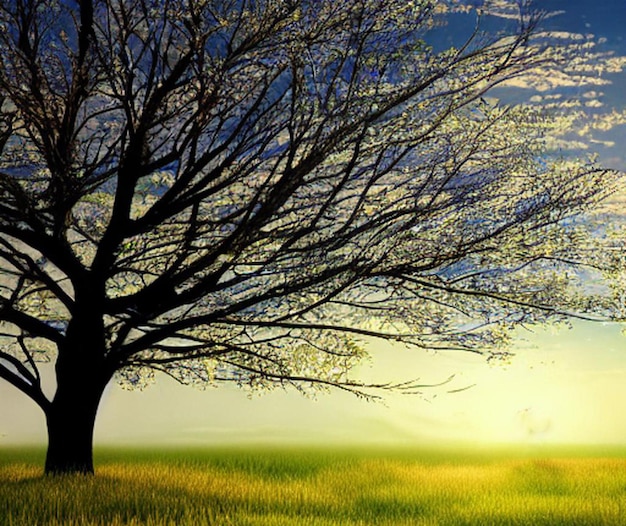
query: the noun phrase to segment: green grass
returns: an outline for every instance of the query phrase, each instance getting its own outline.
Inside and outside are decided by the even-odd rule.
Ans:
[[[365,525],[571,525],[624,524],[626,520],[626,453],[618,451],[545,450],[524,453],[507,451],[486,452],[361,449],[273,449],[252,447],[208,450],[98,450],[96,454],[97,476],[42,477],[43,451],[0,448],[0,524],[25,526],[64,525],[195,525],[285,526],[290,525],[340,526]]]

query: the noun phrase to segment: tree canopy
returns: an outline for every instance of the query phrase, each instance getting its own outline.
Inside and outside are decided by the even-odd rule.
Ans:
[[[549,117],[529,107],[500,105],[487,96],[492,86],[564,57],[565,50],[547,45],[536,28],[541,17],[522,3],[512,29],[503,34],[485,34],[478,25],[463,44],[443,49],[433,41],[450,8],[434,0],[314,0],[12,0],[0,6],[0,319],[3,323],[0,376],[32,398],[46,412],[51,440],[70,424],[67,400],[95,390],[88,405],[94,417],[102,390],[112,377],[140,386],[158,370],[186,383],[233,382],[255,388],[289,384],[301,389],[333,386],[364,394],[372,393],[348,371],[366,355],[364,340],[377,337],[427,349],[455,349],[499,356],[512,326],[556,318],[577,307],[578,297],[568,278],[580,230],[570,218],[605,195],[607,172],[591,164],[546,156],[544,137],[551,125]],[[57,392],[51,401],[43,393],[37,363],[52,360],[56,363]],[[52,460],[49,452],[48,471],[91,470],[88,461]],[[413,383],[380,384],[376,387],[414,389]]]

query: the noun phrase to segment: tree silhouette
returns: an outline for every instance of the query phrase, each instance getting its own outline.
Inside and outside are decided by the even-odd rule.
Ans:
[[[251,388],[291,385],[303,390],[334,387],[373,397],[379,389],[416,389],[413,383],[366,385],[348,374],[365,354],[364,341],[377,337],[431,349],[460,349],[497,357],[511,327],[557,316],[573,305],[564,268],[575,250],[576,226],[564,220],[599,198],[605,173],[591,166],[543,158],[541,137],[550,124],[530,108],[500,106],[482,97],[495,85],[555,58],[534,37],[539,17],[523,9],[514,32],[490,37],[476,30],[462,46],[437,51],[428,41],[446,17],[441,3],[424,0],[362,0],[351,2],[324,0],[9,0],[0,6],[0,313],[1,327],[0,376],[34,400],[45,413],[50,438],[45,472],[92,472],[92,434],[101,393],[112,378],[140,386],[158,370],[184,383],[232,382]],[[54,360],[57,388],[51,400],[43,393],[38,363]]]

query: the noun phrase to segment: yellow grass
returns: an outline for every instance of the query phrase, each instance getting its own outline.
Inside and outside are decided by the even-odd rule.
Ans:
[[[313,525],[317,526],[352,525],[581,525],[626,524],[626,459],[619,457],[518,456],[491,458],[487,456],[415,452],[244,449],[209,452],[187,451],[162,453],[109,451],[101,453],[96,477],[77,476],[48,478],[41,476],[40,457],[9,450],[0,453],[0,525],[114,525],[237,525],[248,526]]]

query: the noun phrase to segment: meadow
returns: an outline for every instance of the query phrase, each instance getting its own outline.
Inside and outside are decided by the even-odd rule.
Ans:
[[[568,449],[548,450],[441,450],[338,448],[334,449],[249,447],[202,449],[97,449],[96,454],[96,477],[75,476],[47,477],[42,476],[43,450],[0,448],[0,524],[5,526],[162,525],[320,526],[393,525],[590,525],[626,523],[626,451],[608,451]]]

